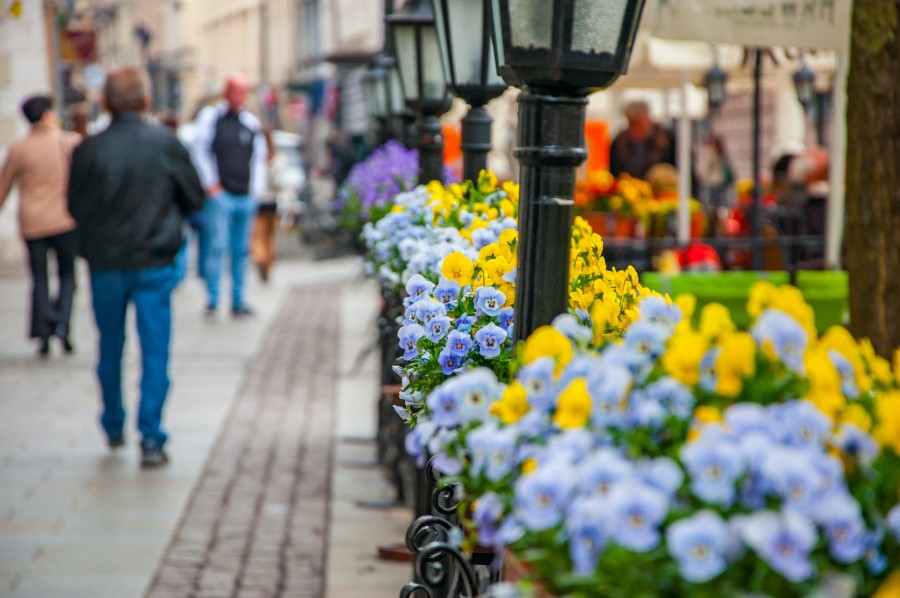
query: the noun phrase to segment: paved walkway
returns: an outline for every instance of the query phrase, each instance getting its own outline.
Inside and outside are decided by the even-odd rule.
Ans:
[[[373,284],[361,281],[356,259],[314,263],[301,260],[279,262],[270,285],[251,284],[248,295],[259,313],[257,318],[234,320],[223,315],[211,322],[202,317],[203,292],[197,280],[188,280],[176,291],[171,393],[166,413],[172,463],[160,471],[140,471],[134,433],[125,452],[109,455],[96,422],[97,396],[93,372],[95,333],[89,312],[86,276],[81,272],[74,322],[75,356],[39,360],[23,336],[28,282],[21,268],[0,268],[0,596],[54,597],[227,596],[325,596],[337,598],[393,596],[409,575],[409,566],[380,563],[374,557],[376,544],[401,539],[410,514],[401,509],[383,513],[356,509],[354,499],[385,495],[388,491],[377,470],[346,467],[344,459],[371,458],[373,446],[343,440],[373,437],[377,373],[374,353],[353,365],[361,349],[372,339],[377,297]],[[136,340],[132,333],[127,351],[126,390],[137,387]]]

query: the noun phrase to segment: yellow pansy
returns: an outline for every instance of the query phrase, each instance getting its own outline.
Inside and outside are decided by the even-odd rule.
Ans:
[[[702,335],[691,330],[677,332],[670,340],[666,350],[661,359],[663,367],[668,374],[685,385],[693,386],[698,383],[700,376],[700,363],[708,347],[709,340]]]
[[[494,173],[490,170],[482,169],[479,173],[477,181],[479,191],[484,194],[488,194],[494,192],[497,188],[498,181]]]
[[[872,598],[896,598],[900,597],[900,570],[893,572],[871,597]]]
[[[674,299],[674,303],[681,311],[683,315],[682,319],[676,326],[676,331],[682,332],[683,331],[691,330],[692,318],[696,308],[696,296],[692,294],[688,293],[679,295]],[[669,298],[668,293],[664,297]]]
[[[484,246],[478,253],[477,261],[485,261],[490,259],[497,255],[502,255],[501,249],[499,244],[496,242]]]
[[[775,285],[767,281],[759,281],[752,286],[750,292],[747,305],[747,312],[752,319],[756,319],[764,311],[772,305],[777,289]]]
[[[588,421],[591,413],[592,401],[584,378],[576,378],[560,393],[553,419],[554,423],[563,429],[584,427]]]
[[[474,270],[474,265],[470,259],[460,252],[455,252],[446,256],[443,261],[441,267],[441,274],[446,278],[454,281],[463,286],[467,285],[471,283]]]
[[[406,210],[406,207],[402,205],[396,204],[392,206],[390,211],[394,213],[402,212]]]
[[[503,276],[512,270],[512,266],[506,258],[500,255],[498,255],[491,259],[485,260],[482,265],[485,272],[492,282],[497,283],[503,282]]]
[[[819,410],[830,418],[834,419],[838,412],[844,408],[846,400],[841,391],[841,376],[828,355],[828,349],[820,344],[807,350],[804,356],[805,369],[810,383],[810,388],[805,398],[814,404]]]
[[[517,214],[516,206],[508,199],[504,199],[499,202],[499,208],[502,214],[506,217],[512,218],[516,218]]]
[[[511,262],[517,256],[518,234],[517,229],[506,229],[500,233],[497,244],[498,249],[501,255]]]
[[[556,375],[560,374],[563,369],[571,360],[573,356],[573,350],[570,340],[563,334],[551,326],[544,326],[538,328],[525,340],[523,352],[523,360],[525,364],[529,364],[542,357],[552,357],[556,364]]]
[[[716,338],[734,331],[736,327],[730,316],[728,309],[720,303],[711,303],[703,307],[700,314],[699,331],[706,336],[710,338]]]
[[[538,462],[535,457],[530,457],[522,463],[521,472],[524,476],[532,473],[537,469]]]
[[[751,335],[745,332],[728,333],[720,339],[719,346],[721,350],[714,366],[716,377],[716,393],[728,397],[734,397],[740,394],[743,388],[743,379],[752,376],[755,372],[756,345]]]
[[[900,391],[891,390],[879,394],[875,399],[876,417],[878,422],[874,430],[873,437],[880,445],[891,448],[896,453],[900,454]]]
[[[872,419],[868,412],[860,405],[855,403],[846,407],[841,414],[840,422],[854,425],[866,433],[870,432],[872,424]]]
[[[530,409],[527,399],[525,388],[517,381],[513,381],[506,388],[499,401],[495,402],[491,407],[490,413],[500,419],[502,423],[509,425],[519,421]]]
[[[517,205],[519,201],[519,185],[511,181],[506,181],[501,185],[501,189],[505,192],[509,200],[515,205]]]

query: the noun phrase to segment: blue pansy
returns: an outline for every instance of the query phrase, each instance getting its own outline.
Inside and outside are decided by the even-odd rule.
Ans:
[[[598,427],[623,427],[627,422],[627,400],[633,381],[631,374],[626,368],[619,366],[609,366],[593,372],[587,381],[588,391],[592,398],[593,405],[591,414],[592,420]]]
[[[653,459],[646,459],[638,462],[636,466],[636,471],[639,478],[647,484],[656,488],[661,491],[671,499],[682,485],[684,481],[684,473],[674,460],[667,457],[660,457]]]
[[[449,376],[460,368],[464,363],[465,358],[454,354],[445,347],[438,356],[438,362],[442,369],[442,373]]]
[[[526,390],[528,402],[532,409],[546,411],[552,408],[555,404],[555,395],[554,374],[556,365],[553,357],[542,357],[519,369],[517,376],[518,380]]]
[[[570,501],[576,480],[573,469],[566,463],[553,463],[540,466],[536,471],[517,479],[514,489],[514,505],[516,517],[527,530],[540,531],[556,526],[562,521],[565,510]]]
[[[442,386],[449,387],[459,398],[459,416],[461,422],[480,421],[487,418],[491,404],[499,400],[502,388],[492,371],[486,368],[479,368],[445,382]]]
[[[808,556],[818,540],[814,524],[805,516],[788,510],[777,513],[772,511],[756,512],[741,519],[740,535],[745,544],[751,548],[773,569],[790,581],[796,583],[809,579],[815,570]]]
[[[645,387],[645,392],[649,398],[659,403],[666,412],[682,419],[688,418],[692,414],[695,401],[694,397],[690,389],[670,376],[665,376]]]
[[[759,317],[751,329],[751,334],[759,346],[770,344],[776,355],[786,367],[798,374],[803,375],[805,371],[803,358],[808,341],[807,331],[793,318],[787,314],[777,309],[767,309]]]
[[[653,359],[657,358],[665,351],[666,343],[672,333],[672,329],[662,324],[639,320],[631,325],[624,334],[624,345],[628,348],[649,356]]]
[[[834,349],[829,349],[828,355],[838,372],[841,378],[841,392],[847,397],[852,399],[859,397],[859,389],[856,382],[854,367],[850,361],[843,355]]]
[[[585,494],[594,494],[601,497],[605,497],[609,494],[615,483],[635,474],[635,470],[631,463],[624,458],[618,450],[609,448],[600,448],[588,455],[578,466],[578,480],[579,490]]]
[[[642,299],[638,304],[638,308],[640,316],[640,321],[662,325],[672,329],[681,321],[682,313],[680,309],[675,305],[668,303],[663,297],[656,295],[652,295]]]
[[[403,355],[403,359],[408,361],[414,358],[418,355],[417,341],[425,335],[424,328],[419,324],[407,324],[399,329],[398,336],[400,343],[400,348],[404,351]]]
[[[512,334],[512,327],[514,323],[514,310],[511,306],[502,308],[498,317],[498,321],[500,326],[506,330],[508,334]]]
[[[727,507],[733,503],[736,493],[736,483],[745,472],[745,456],[739,444],[732,438],[726,436],[720,429],[713,426],[705,426],[697,440],[682,447],[680,457],[690,476],[690,488],[694,495],[706,502]]]
[[[479,353],[484,357],[491,358],[496,357],[500,354],[503,344],[507,338],[507,332],[493,323],[489,323],[475,333],[474,340],[479,344]]]
[[[476,308],[476,313],[480,312],[492,317],[499,316],[506,299],[505,294],[493,287],[487,286],[483,286],[476,289],[474,296],[474,304]]]
[[[419,467],[425,466],[425,449],[429,441],[436,431],[437,427],[433,422],[428,420],[418,422],[406,435],[404,439],[405,448],[408,454],[416,459],[416,462]]]
[[[775,438],[792,445],[802,447],[820,447],[828,436],[832,427],[831,421],[821,411],[808,401],[804,400],[794,400],[781,404],[777,404],[769,406],[769,428]]]
[[[471,459],[470,471],[474,475],[484,474],[487,479],[493,482],[497,482],[508,474],[513,469],[517,436],[514,429],[508,428],[501,428],[492,421],[477,428],[468,434],[466,440]]]
[[[573,564],[575,574],[588,574],[594,571],[601,553],[609,541],[613,524],[610,520],[609,508],[605,501],[594,497],[580,497],[574,501],[569,510],[566,520],[566,526],[569,533],[569,551]]]
[[[497,241],[498,237],[497,233],[487,227],[474,230],[472,233],[472,243],[475,249],[479,250],[488,245]]]
[[[456,329],[461,332],[468,333],[471,331],[473,325],[477,322],[478,318],[475,315],[464,314],[456,318],[455,325]]]
[[[613,533],[614,541],[628,549],[638,552],[645,552],[653,549],[659,544],[660,538],[659,527],[665,519],[669,506],[669,500],[662,492],[634,478],[628,478],[615,484],[608,497],[608,503],[611,518],[618,523]]]
[[[764,406],[754,403],[741,402],[731,405],[725,409],[723,414],[725,422],[734,434],[740,437],[755,432],[766,432],[768,429],[768,412]]]
[[[411,297],[413,302],[429,296],[434,288],[435,285],[420,274],[414,274],[407,282],[405,287],[407,294]]]
[[[893,506],[888,513],[885,521],[888,529],[895,537],[900,542],[900,504]]]
[[[787,506],[808,514],[823,488],[823,477],[816,469],[814,463],[815,454],[809,451],[786,447],[780,447],[769,451],[762,470],[773,490],[777,493]]]
[[[836,561],[847,564],[858,561],[864,556],[866,547],[865,542],[867,532],[860,507],[856,500],[846,492],[835,492],[820,500],[813,515],[814,520],[823,528],[829,543],[829,552]]]
[[[695,583],[703,583],[716,577],[725,570],[727,562],[725,556],[729,543],[729,530],[727,524],[716,512],[703,510],[688,518],[677,521],[668,527],[666,534],[666,541],[669,552],[678,563],[681,576],[688,581]]]
[[[503,514],[503,506],[499,496],[493,492],[486,492],[475,501],[473,511],[473,519],[476,524],[478,532],[478,541],[480,545],[492,547],[497,545],[499,541],[499,527]]]
[[[446,336],[452,325],[450,318],[446,316],[432,318],[424,327],[425,329],[425,337],[432,342],[437,342]]]
[[[474,343],[470,335],[466,332],[462,332],[458,330],[451,330],[448,335],[446,349],[451,353],[458,356],[463,357],[467,356]]]
[[[605,348],[600,359],[601,363],[601,367],[605,368],[615,366],[621,366],[627,368],[636,381],[644,381],[652,370],[654,363],[649,355],[638,351],[622,343],[609,346]]]
[[[422,325],[427,325],[432,319],[446,316],[447,313],[446,308],[442,303],[427,298],[416,302],[413,305],[416,317]]]
[[[844,453],[858,460],[861,464],[869,466],[879,453],[879,447],[873,438],[855,425],[846,423],[840,425],[838,432],[834,435],[834,441],[837,447],[841,449]]]
[[[461,289],[460,284],[453,280],[443,279],[436,287],[433,293],[433,297],[439,302],[445,305],[447,308],[452,309],[457,306]]]
[[[438,386],[428,397],[426,402],[428,407],[432,413],[432,420],[437,426],[444,427],[456,427],[460,422],[460,397],[454,389],[448,382]]]
[[[574,316],[565,312],[555,317],[551,325],[574,343],[586,343],[591,340],[593,334],[590,328],[586,327]]]
[[[586,456],[593,446],[594,438],[593,434],[585,428],[574,428],[572,429],[564,430],[560,433],[552,436],[548,441],[544,454],[549,458],[555,460],[562,460],[572,463],[576,463],[580,461]]]
[[[718,382],[717,375],[715,369],[715,365],[722,350],[720,346],[714,346],[707,350],[702,357],[699,364],[699,386],[703,389],[709,392],[715,392]]]
[[[405,318],[403,322],[403,325],[418,323],[418,319],[416,315],[417,307],[413,304],[411,304],[407,306],[406,305],[404,314]]]

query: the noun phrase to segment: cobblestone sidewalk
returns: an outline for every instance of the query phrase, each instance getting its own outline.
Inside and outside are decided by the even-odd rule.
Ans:
[[[271,325],[246,377],[148,594],[147,598],[268,597],[323,597],[329,509],[329,491],[340,300],[338,287],[306,286],[291,290]]]

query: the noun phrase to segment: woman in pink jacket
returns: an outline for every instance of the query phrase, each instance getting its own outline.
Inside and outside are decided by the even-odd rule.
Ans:
[[[19,227],[28,249],[30,269],[33,283],[32,291],[30,337],[39,340],[39,356],[49,355],[51,335],[59,338],[66,353],[71,353],[73,348],[69,338],[69,322],[75,286],[76,224],[68,211],[66,194],[72,150],[81,140],[79,134],[61,131],[50,97],[36,96],[27,99],[22,105],[22,111],[32,127],[29,134],[11,145],[0,173],[0,208],[8,197],[14,182],[19,188]],[[56,257],[58,281],[57,297],[50,297],[48,279],[48,252],[52,249]]]

